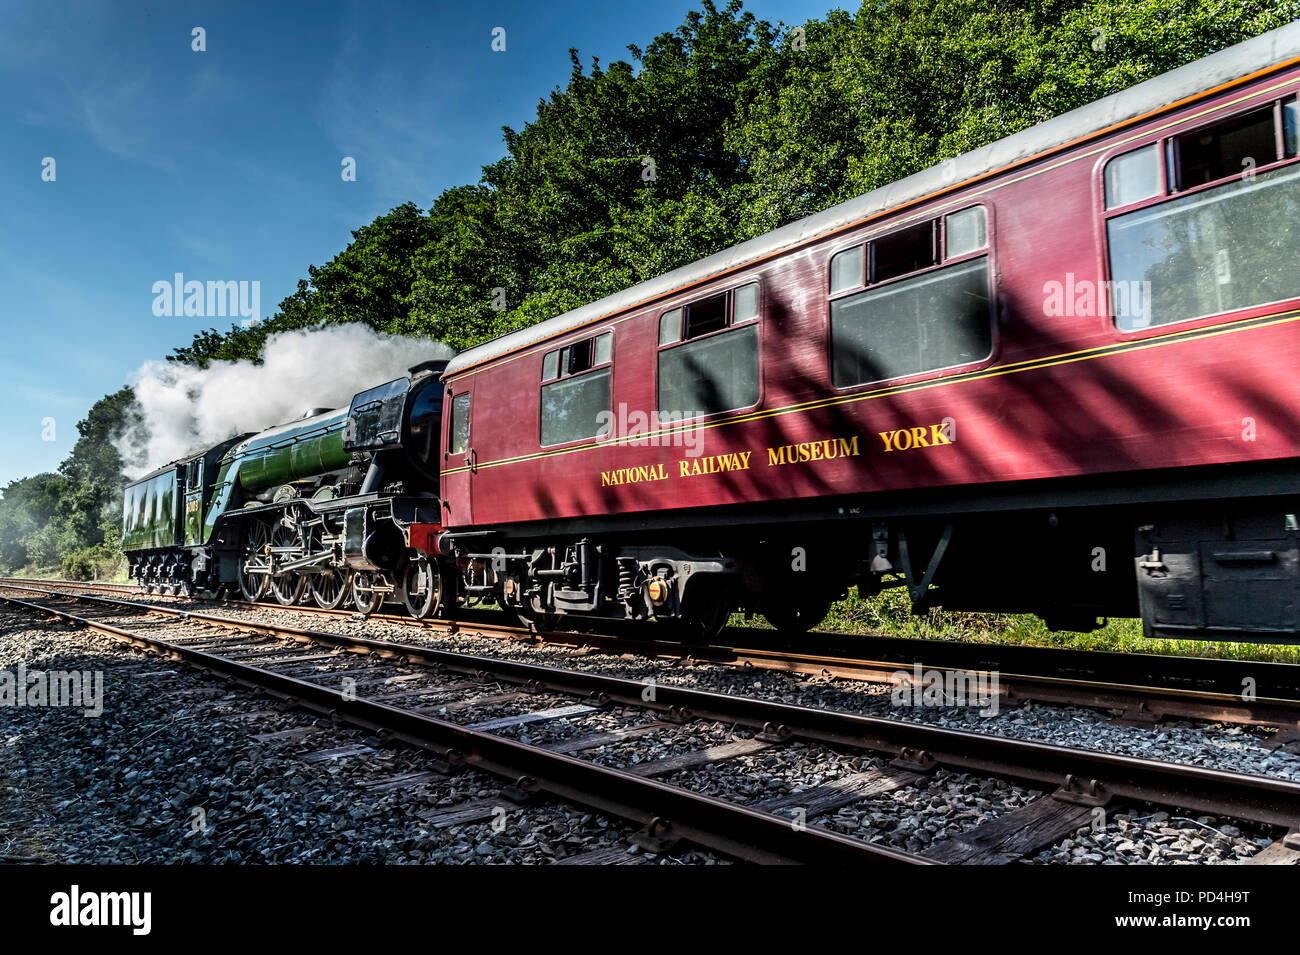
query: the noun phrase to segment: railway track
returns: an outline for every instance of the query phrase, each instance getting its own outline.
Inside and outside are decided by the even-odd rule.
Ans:
[[[724,631],[725,645],[685,645],[677,641],[648,639],[640,629],[609,627],[605,633],[549,631],[539,635],[481,613],[462,620],[414,620],[403,614],[371,613],[367,619],[388,625],[435,633],[469,632],[510,639],[539,639],[548,643],[638,654],[649,658],[681,659],[830,678],[896,684],[920,671],[996,674],[1000,705],[1011,706],[1024,702],[1085,706],[1114,712],[1121,723],[1150,726],[1167,719],[1191,719],[1278,728],[1271,741],[1277,746],[1300,746],[1300,667],[1288,664],[1016,646],[1001,646],[816,632],[809,634],[804,647],[771,638],[768,631],[732,627]],[[48,591],[53,583],[61,590],[102,591],[140,595],[142,589],[132,584],[80,584],[20,578],[0,578],[0,585],[26,586]],[[353,611],[254,603],[227,599],[220,605],[275,610],[310,616],[350,619],[358,615]],[[195,598],[154,597],[150,600],[192,602]]]
[[[914,723],[506,660],[85,594],[39,592],[35,585],[6,584],[2,602],[29,613],[50,615],[202,669],[391,739],[435,753],[436,773],[474,767],[502,778],[512,798],[548,796],[633,821],[642,828],[638,838],[659,852],[679,839],[738,859],[760,862],[1007,862],[1029,855],[1120,805],[1155,804],[1231,817],[1275,828],[1279,840],[1256,859],[1291,863],[1300,858],[1300,783],[1020,740]],[[974,774],[1025,783],[1046,794],[1002,816],[931,847],[922,855],[901,852],[816,825],[816,818],[872,796],[920,785],[940,771]],[[798,743],[861,753],[871,762],[859,772],[777,798],[744,804],[707,795],[664,779]],[[727,741],[647,762],[613,765],[585,756],[629,744],[661,728],[714,722],[732,727]],[[562,720],[575,727],[572,734],[547,744],[525,743],[509,734]]]

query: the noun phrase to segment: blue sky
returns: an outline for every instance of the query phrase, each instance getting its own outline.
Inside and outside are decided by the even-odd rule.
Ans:
[[[183,272],[187,280],[260,282],[261,314],[270,315],[311,265],[325,262],[347,244],[351,231],[406,200],[425,208],[443,188],[478,180],[481,166],[501,157],[501,126],[520,127],[534,115],[537,101],[568,79],[570,46],[607,64],[678,24],[695,4],[682,0],[652,2],[310,3],[71,3],[7,0],[0,14],[0,325],[0,483],[58,466],[77,438],[75,425],[95,400],[121,387],[142,361],[162,357],[205,327],[229,328],[229,319],[155,316],[153,284]],[[766,20],[796,24],[824,15],[834,0],[751,0],[745,7]],[[345,155],[356,158],[356,182],[344,182],[339,172]],[[491,50],[493,28],[505,28],[506,52]],[[205,29],[206,52],[192,50],[192,28]],[[41,180],[45,157],[54,158],[54,182]]]

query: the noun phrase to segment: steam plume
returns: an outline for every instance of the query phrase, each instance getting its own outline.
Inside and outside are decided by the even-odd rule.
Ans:
[[[132,478],[243,432],[257,431],[298,418],[309,408],[347,406],[355,393],[405,374],[416,362],[452,356],[453,350],[441,342],[379,333],[357,323],[279,332],[267,338],[259,365],[248,361],[211,363],[207,369],[156,360],[145,362],[132,377],[139,420],[113,441],[123,457],[125,474]]]

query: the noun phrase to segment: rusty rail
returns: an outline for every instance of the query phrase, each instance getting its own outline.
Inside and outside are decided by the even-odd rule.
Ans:
[[[148,613],[160,613],[188,620],[432,666],[468,674],[484,673],[504,682],[541,686],[563,693],[671,713],[678,718],[690,717],[740,723],[775,735],[795,737],[885,754],[907,768],[925,771],[938,766],[1012,778],[1053,789],[1083,789],[1099,800],[1114,797],[1170,805],[1291,828],[1300,826],[1300,783],[1272,778],[1015,739],[912,722],[809,707],[662,684],[655,685],[652,701],[645,698],[646,683],[608,675],[568,670],[285,625],[255,623],[234,618],[86,595],[48,593]],[[41,610],[41,605],[0,597],[9,602]]]
[[[3,603],[52,616],[177,660],[182,660],[344,722],[415,745],[442,756],[450,764],[472,767],[505,778],[523,790],[546,792],[565,800],[637,822],[656,835],[680,838],[733,857],[759,863],[823,863],[876,862],[902,864],[933,864],[929,860],[813,827],[795,827],[786,819],[566,755],[553,752],[375,701],[345,696],[342,692],[28,601],[0,595]],[[217,622],[209,615],[188,615],[178,611],[178,616]]]
[[[1001,704],[1012,706],[1027,701],[1118,710],[1127,721],[1152,724],[1166,718],[1196,719],[1280,728],[1279,742],[1300,738],[1300,668],[1296,665],[1032,647],[1013,647],[881,637],[847,637],[841,634],[812,634],[809,640],[834,641],[844,649],[832,654],[740,645],[687,645],[635,635],[547,632],[539,636],[544,642],[666,659],[682,659],[819,677],[896,684],[917,665],[923,670],[960,671],[986,676],[996,672]],[[485,621],[455,620],[414,620],[402,615],[372,614],[367,618],[387,624],[453,634],[463,632],[518,639],[535,637],[524,628]],[[351,617],[352,611],[230,601],[228,605],[254,607],[309,615]],[[0,578],[0,584],[50,594],[49,581]],[[729,634],[755,643],[765,631],[730,629]],[[86,584],[90,588],[132,589],[134,585]],[[1252,694],[1242,693],[1244,684],[1252,687]]]

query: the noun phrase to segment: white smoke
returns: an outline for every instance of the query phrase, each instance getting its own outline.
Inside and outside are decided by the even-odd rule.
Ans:
[[[423,361],[451,357],[453,350],[442,342],[379,333],[356,323],[278,332],[268,337],[261,352],[262,363],[214,361],[206,368],[155,360],[144,363],[131,378],[140,421],[113,440],[124,461],[124,472],[132,478],[241,433],[258,431],[300,418],[306,409],[348,406],[354,394],[406,374],[409,367]]]

